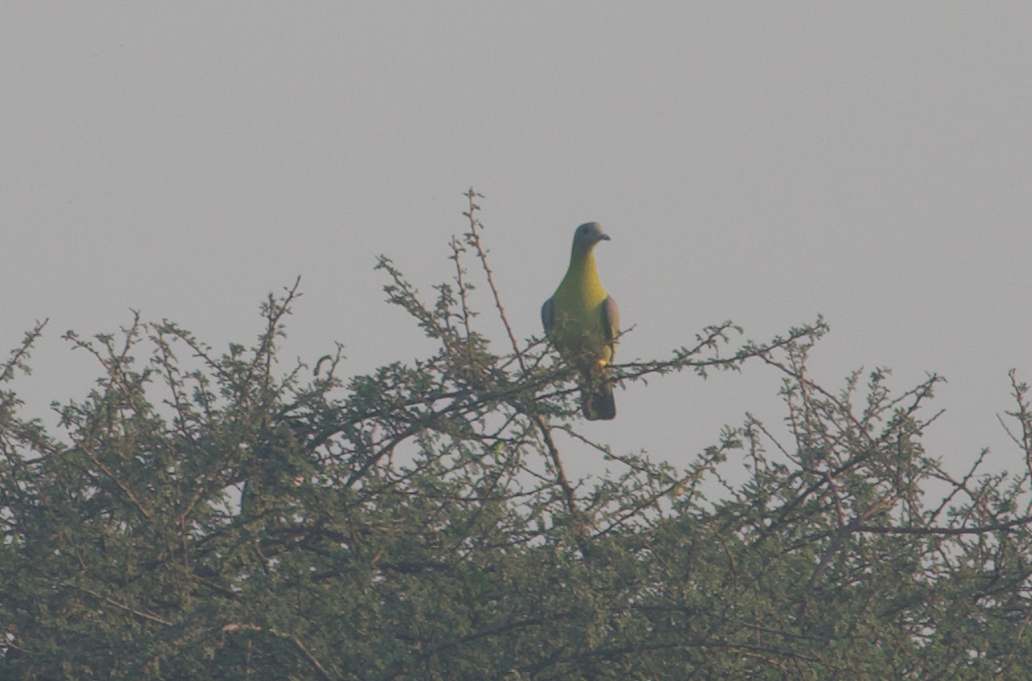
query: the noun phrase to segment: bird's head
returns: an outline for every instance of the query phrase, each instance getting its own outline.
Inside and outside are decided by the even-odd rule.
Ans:
[[[590,251],[593,246],[600,241],[605,240],[610,240],[610,237],[604,233],[600,225],[596,222],[590,222],[581,225],[576,229],[574,238],[573,247],[575,252],[579,251],[584,252]]]

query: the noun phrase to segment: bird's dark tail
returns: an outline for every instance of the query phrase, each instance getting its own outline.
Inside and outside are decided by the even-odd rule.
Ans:
[[[590,393],[586,387],[582,393],[582,407],[585,418],[589,420],[613,420],[616,415],[616,408],[612,384],[595,385]]]

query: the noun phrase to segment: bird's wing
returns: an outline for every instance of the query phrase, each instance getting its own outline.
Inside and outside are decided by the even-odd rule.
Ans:
[[[548,334],[552,329],[554,322],[554,311],[553,300],[550,298],[545,301],[541,309],[541,317],[545,333]]]
[[[617,305],[612,297],[607,297],[602,306],[602,326],[603,332],[607,339],[612,340],[618,336],[619,332],[619,313]]]

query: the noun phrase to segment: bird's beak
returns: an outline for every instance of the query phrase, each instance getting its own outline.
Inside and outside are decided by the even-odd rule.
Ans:
[[[611,239],[607,234],[603,233],[602,233],[598,235],[598,240],[611,240]]]

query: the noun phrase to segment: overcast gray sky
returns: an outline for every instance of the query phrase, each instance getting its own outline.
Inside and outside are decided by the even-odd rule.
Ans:
[[[288,354],[313,360],[343,341],[351,374],[428,351],[413,323],[382,303],[385,278],[372,270],[375,254],[387,253],[424,293],[453,274],[446,242],[464,229],[462,192],[472,186],[487,196],[481,203],[498,284],[518,336],[540,334],[538,311],[564,273],[575,225],[597,219],[613,238],[598,251],[602,279],[630,327],[617,360],[662,357],[706,325],[733,318],[757,341],[824,314],[833,331],[814,353],[814,378],[832,388],[854,367],[893,366],[893,386],[905,389],[935,371],[948,378],[935,403],[949,410],[928,441],[958,471],[987,444],[1012,471],[1023,465],[995,419],[1009,404],[1008,368],[1032,381],[1032,2],[554,3],[2,3],[0,19],[0,346],[11,349],[37,318],[52,320],[33,361],[36,374],[15,384],[32,411],[85,393],[97,369],[57,337],[68,328],[85,335],[116,330],[138,308],[147,320],[174,319],[220,350],[229,340],[249,342],[260,329],[258,302],[301,275],[304,294],[291,321]],[[749,409],[773,423],[782,417],[774,372],[755,364],[742,375],[669,377],[619,392],[616,422],[585,424],[585,430],[625,452],[640,449],[681,464]],[[571,464],[578,471],[597,470],[597,454]],[[501,340],[485,308],[485,331]]]

